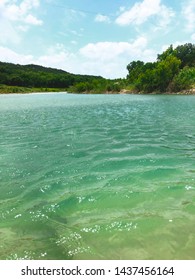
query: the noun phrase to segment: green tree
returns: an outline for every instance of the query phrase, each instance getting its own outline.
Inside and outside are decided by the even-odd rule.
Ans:
[[[135,82],[135,86],[138,91],[151,92],[155,91],[158,92],[165,92],[169,89],[169,85],[171,82],[173,78],[179,71],[179,67],[181,63],[181,61],[174,56],[173,55],[169,55],[163,60],[156,63],[151,64],[147,65],[151,67],[145,67],[145,66],[141,69],[143,70],[139,75],[136,81]]]
[[[175,55],[181,60],[181,68],[185,67],[186,66],[195,67],[195,44],[187,43],[188,44],[181,45],[177,47],[176,47],[175,51]]]
[[[179,72],[179,69],[181,62],[179,59],[172,55],[168,56],[167,56],[165,60],[162,61],[157,64],[156,72],[157,84],[157,88],[162,92],[167,91],[170,83],[175,75]]]
[[[160,62],[166,59],[167,57],[172,56],[174,56],[172,55],[176,56],[176,53],[174,49],[173,50],[173,45],[171,44],[162,54],[158,54],[157,57],[157,61]]]
[[[128,72],[127,78],[130,83],[132,83],[136,81],[141,73],[142,73],[144,65],[144,62],[139,60],[137,61],[133,61],[127,65],[127,69],[129,73]]]
[[[172,91],[176,92],[179,91],[186,89],[190,89],[194,84],[195,86],[195,67],[190,67],[186,66],[174,77],[172,85]]]

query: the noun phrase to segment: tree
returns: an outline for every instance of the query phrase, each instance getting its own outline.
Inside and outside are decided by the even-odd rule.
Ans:
[[[157,88],[155,89],[161,91],[159,92],[164,92],[168,90],[169,85],[175,75],[179,72],[179,68],[181,63],[181,61],[173,55],[169,55],[162,61],[158,63],[156,69],[154,70],[155,72],[156,86]]]
[[[158,54],[157,57],[157,61],[160,62],[166,59],[167,57],[172,56],[174,55],[175,57],[175,50],[173,49],[173,45],[171,44],[162,54]]]
[[[187,43],[188,44],[181,45],[177,47],[176,46],[175,53],[176,57],[180,59],[181,61],[181,68],[185,67],[186,66],[195,67],[195,44]]]
[[[175,92],[191,88],[194,84],[195,86],[195,67],[190,67],[186,66],[174,77],[172,85],[172,90]]]
[[[158,92],[165,92],[168,90],[170,82],[171,82],[173,78],[179,71],[179,67],[181,63],[181,61],[174,56],[173,55],[169,55],[163,60],[156,63],[145,64],[142,68],[142,71],[135,82],[135,87],[138,91],[151,92],[155,91]]]
[[[127,69],[129,73],[127,76],[128,81],[131,83],[132,83],[137,80],[139,76],[143,69],[144,63],[145,62],[141,61],[137,60],[139,61],[133,61],[127,65]]]

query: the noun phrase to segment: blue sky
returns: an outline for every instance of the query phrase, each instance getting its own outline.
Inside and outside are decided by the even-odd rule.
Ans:
[[[27,64],[32,63],[62,69],[75,74],[83,74],[100,75],[107,78],[119,78],[126,77],[127,73],[126,67],[132,60],[152,61],[156,60],[157,54],[163,52],[171,43],[175,47],[180,44],[189,43],[195,43],[195,0],[136,0],[27,0],[0,0],[0,61]]]

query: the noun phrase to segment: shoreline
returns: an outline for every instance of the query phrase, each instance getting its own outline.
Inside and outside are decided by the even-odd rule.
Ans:
[[[59,92],[66,94],[92,94],[103,94],[107,95],[116,94],[134,94],[153,95],[195,95],[195,88],[188,89],[177,92],[153,92],[149,93],[143,92],[139,92],[131,90],[126,89],[122,89],[119,91],[113,91],[99,92],[87,91],[78,93],[76,92],[70,92],[62,88],[63,89],[57,88],[32,88],[22,87],[18,87],[2,86],[4,87],[0,87],[0,95],[3,94],[38,94],[46,94],[61,93]]]
[[[65,88],[55,88],[37,87],[24,87],[14,86],[0,85],[0,95],[3,94],[23,94],[38,93],[36,94],[42,93],[46,93],[63,92],[67,92]]]

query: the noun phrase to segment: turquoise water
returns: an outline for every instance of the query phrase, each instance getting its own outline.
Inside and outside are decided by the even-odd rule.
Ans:
[[[58,93],[58,94],[0,95],[0,259],[195,259],[195,96],[137,95],[79,95]]]

